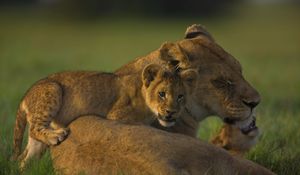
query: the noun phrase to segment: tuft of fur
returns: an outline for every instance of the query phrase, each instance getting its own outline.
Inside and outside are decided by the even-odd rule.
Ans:
[[[14,131],[13,150],[14,150],[13,154],[11,158],[11,160],[16,161],[21,153],[21,149],[23,138],[24,133],[26,128],[27,122],[26,118],[25,114],[26,115],[22,108],[23,107],[19,107],[18,111],[17,112],[15,126]]]

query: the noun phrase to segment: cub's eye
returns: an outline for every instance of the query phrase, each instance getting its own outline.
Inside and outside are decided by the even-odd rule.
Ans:
[[[161,98],[165,98],[165,94],[166,96],[165,92],[160,92],[158,93]]]
[[[180,62],[176,60],[173,60],[169,61],[169,64],[173,66],[177,66],[179,63]]]
[[[179,95],[178,96],[177,101],[181,101],[184,97],[185,96],[181,94]]]

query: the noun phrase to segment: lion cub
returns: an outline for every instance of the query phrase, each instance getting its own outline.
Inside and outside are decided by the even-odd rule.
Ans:
[[[197,72],[193,69],[181,71],[171,70],[155,64],[149,64],[140,74],[122,75],[119,76],[112,73],[88,72],[81,71],[73,72],[65,72],[53,74],[35,83],[28,91],[21,102],[18,110],[14,132],[14,152],[13,159],[16,159],[20,152],[25,127],[27,122],[29,123],[29,137],[27,146],[25,150],[19,158],[22,160],[21,167],[23,167],[28,159],[34,156],[40,156],[47,145],[56,145],[63,141],[68,133],[67,125],[75,119],[83,115],[96,115],[113,120],[120,120],[126,122],[138,122],[150,125],[157,118],[162,126],[167,127],[172,126],[184,108],[187,96],[191,93],[197,78]]]

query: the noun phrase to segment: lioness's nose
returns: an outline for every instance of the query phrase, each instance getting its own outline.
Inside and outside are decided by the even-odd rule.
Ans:
[[[245,105],[252,109],[256,107],[260,102],[261,101],[261,97],[259,93],[254,89],[254,87],[253,89],[249,83],[249,88],[245,91],[243,92],[242,101]]]
[[[244,98],[242,101],[245,105],[251,108],[251,109],[256,107],[260,102],[260,95],[257,93],[250,98]]]
[[[251,108],[254,108],[258,105],[260,101],[254,101],[248,102],[244,100],[243,99],[243,103],[247,106]]]

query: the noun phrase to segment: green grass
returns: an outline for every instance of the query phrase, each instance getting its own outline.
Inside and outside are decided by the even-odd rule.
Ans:
[[[234,13],[218,19],[202,18],[163,19],[121,18],[114,17],[88,21],[67,21],[56,18],[43,18],[33,13],[18,13],[6,11],[0,11],[0,133],[1,140],[0,145],[0,174],[18,174],[17,164],[8,161],[11,151],[13,127],[17,106],[22,96],[32,83],[50,73],[65,70],[97,70],[112,71],[124,64],[137,57],[142,56],[159,47],[163,41],[174,41],[182,38],[185,28],[192,23],[203,23],[214,36],[220,45],[237,58],[243,66],[245,78],[262,94],[262,101],[258,109],[258,124],[263,133],[258,144],[246,157],[263,165],[279,174],[300,174],[300,78],[299,74],[300,62],[300,11],[298,7],[285,5],[277,6],[263,6],[259,7],[248,5],[236,9]],[[33,160],[30,167],[24,174],[54,174],[49,156],[47,153],[40,162]],[[211,118],[201,123],[200,137],[207,140],[215,134],[221,123],[218,118]]]

